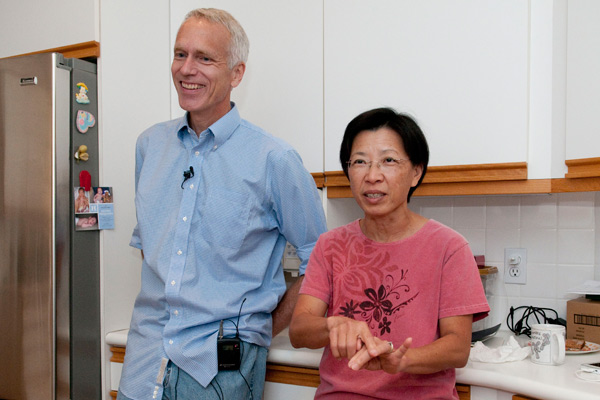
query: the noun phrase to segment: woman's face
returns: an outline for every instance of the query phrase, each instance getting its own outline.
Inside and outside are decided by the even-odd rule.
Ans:
[[[404,149],[400,136],[394,131],[385,126],[374,131],[361,131],[354,140],[350,155],[350,165],[348,171],[351,189],[355,200],[364,212],[366,217],[380,218],[388,216],[401,209],[407,209],[407,197],[410,188],[417,185],[422,172],[422,167],[412,165]]]

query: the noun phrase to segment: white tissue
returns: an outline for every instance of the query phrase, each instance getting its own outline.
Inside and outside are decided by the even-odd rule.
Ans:
[[[471,349],[469,358],[471,361],[475,361],[491,363],[499,363],[517,361],[522,360],[529,356],[531,351],[529,346],[521,347],[513,336],[510,336],[506,344],[496,348],[489,348],[480,341],[476,342]]]

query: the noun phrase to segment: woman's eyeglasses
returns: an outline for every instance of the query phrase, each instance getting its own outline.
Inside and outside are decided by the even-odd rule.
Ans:
[[[409,161],[409,159],[396,159],[392,157],[385,157],[375,163],[382,172],[395,172],[405,161]],[[365,172],[369,170],[374,162],[366,159],[357,158],[347,161],[348,169],[355,172]]]

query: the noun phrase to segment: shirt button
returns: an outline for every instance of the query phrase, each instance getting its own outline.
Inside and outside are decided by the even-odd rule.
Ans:
[[[173,340],[169,340],[169,344],[173,345],[171,344],[173,344]]]
[[[174,279],[172,282],[171,280],[171,284],[173,287],[176,283]]]
[[[180,314],[179,313],[178,310],[175,310],[174,312],[174,316],[175,314],[176,316]]]
[[[187,217],[183,217],[183,220],[184,222],[187,221]]]
[[[192,183],[190,186],[190,189],[193,189],[194,187],[194,186]]]
[[[195,154],[197,156],[199,156],[200,152],[198,151],[196,151]]]
[[[215,145],[213,148],[215,151],[218,147],[218,145]]]
[[[179,249],[177,252],[178,255],[181,255],[182,253],[181,249],[180,251]]]

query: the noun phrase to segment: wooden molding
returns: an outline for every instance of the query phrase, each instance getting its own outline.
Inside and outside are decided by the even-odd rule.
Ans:
[[[573,192],[583,192],[600,191],[600,177],[592,178],[566,179],[549,179],[518,181],[476,182],[447,183],[431,184],[423,184],[414,192],[413,196],[417,197],[422,196],[443,196],[488,195],[529,194],[543,194]],[[349,186],[334,186],[327,189],[327,198],[351,198],[353,197]]]
[[[527,163],[523,162],[517,163],[485,164],[446,166],[436,166],[428,167],[423,183],[438,183],[461,182],[479,182],[500,181],[527,180]]]
[[[100,43],[94,41],[85,42],[66,46],[43,50],[17,55],[19,56],[37,54],[54,52],[63,54],[67,58],[100,58]],[[11,56],[6,58],[12,58]]]
[[[568,172],[565,174],[565,178],[579,178],[596,177],[600,177],[600,158],[587,158],[583,159],[579,159],[567,160],[565,162],[568,168]]]
[[[315,181],[317,188],[323,188],[325,184],[325,174],[323,173],[311,173],[312,176]]]
[[[457,383],[456,384],[455,386],[459,397],[459,400],[469,400],[471,399],[470,390],[470,385],[466,385]]]
[[[485,164],[438,166],[428,167],[426,175],[422,184],[470,182],[479,182],[518,181],[527,181],[527,165],[524,161],[517,163]],[[340,186],[349,186],[349,182],[343,171],[325,171],[325,187]]]
[[[266,377],[266,381],[280,383],[312,387],[318,387],[320,383],[319,371],[316,369],[292,367],[268,363],[267,362]]]
[[[110,350],[112,353],[112,355],[110,359],[111,362],[123,363],[126,350],[124,347],[111,347]]]
[[[576,192],[583,192],[600,191],[600,175],[595,177],[583,178],[571,179],[567,178],[563,179],[555,179],[551,180],[552,189],[551,193]]]
[[[324,181],[324,187],[349,187],[349,181],[346,177],[343,171],[325,171],[324,174],[325,183]]]
[[[527,163],[484,164],[476,165],[444,166],[430,167],[423,182],[412,196],[444,196],[481,195],[535,194],[600,191],[600,158],[573,160],[566,161],[570,171],[562,179],[527,179]],[[323,187],[327,187],[327,198],[353,198],[349,182],[342,171],[325,171],[324,176],[325,181]]]

